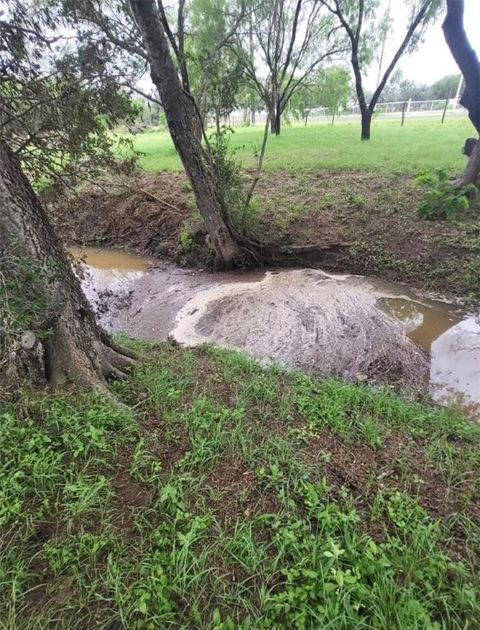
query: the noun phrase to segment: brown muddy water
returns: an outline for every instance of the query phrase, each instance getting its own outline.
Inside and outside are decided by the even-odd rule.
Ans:
[[[133,337],[157,341],[172,338],[182,344],[195,345],[207,342],[242,350],[263,364],[275,363],[319,375],[334,374],[360,380],[400,380],[419,389],[422,382],[427,382],[433,400],[442,405],[452,405],[464,411],[472,418],[480,419],[480,317],[468,316],[457,305],[423,298],[404,286],[351,275],[328,274],[319,270],[303,269],[224,273],[216,274],[194,270],[185,270],[115,250],[88,248],[70,250],[76,258],[84,258],[88,272],[82,283],[87,296],[92,303],[102,324],[112,331],[121,331]]]

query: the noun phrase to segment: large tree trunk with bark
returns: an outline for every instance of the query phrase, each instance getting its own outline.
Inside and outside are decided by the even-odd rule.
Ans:
[[[131,6],[149,57],[152,80],[158,91],[164,108],[169,129],[175,146],[180,156],[195,195],[198,207],[203,219],[217,258],[217,266],[224,268],[232,266],[239,253],[237,245],[228,227],[222,200],[217,192],[214,175],[207,156],[198,138],[194,132],[195,125],[202,123],[193,97],[182,88],[171,56],[167,39],[157,6],[152,0],[130,0]]]
[[[464,27],[464,0],[447,0],[447,14],[443,24],[444,36],[452,54],[464,77],[465,87],[460,103],[467,109],[469,117],[478,134],[480,134],[480,63],[476,53],[469,43]],[[469,162],[463,175],[458,184],[464,186],[468,184],[477,183],[480,177],[480,140],[476,145],[470,156]]]
[[[45,306],[45,317],[38,329],[18,331],[18,325],[14,326],[15,334],[10,335],[8,328],[10,295],[4,282],[0,303],[1,319],[0,323],[2,380],[15,386],[23,380],[36,383],[62,384],[67,381],[77,383],[81,386],[101,388],[106,392],[106,377],[123,377],[133,363],[132,354],[118,347],[97,324],[91,309],[72,270],[69,259],[55,235],[45,212],[23,171],[18,160],[4,142],[0,140],[0,196],[2,203],[0,218],[0,259],[3,268],[0,275],[11,274],[26,264],[35,278],[35,293],[40,295]],[[31,306],[32,292],[28,286],[18,286],[13,289],[19,293],[26,306]],[[14,278],[9,277],[8,287],[14,285]]]
[[[480,140],[477,140],[469,158],[467,165],[461,177],[457,183],[459,187],[463,187],[472,184],[480,185]]]
[[[275,135],[276,131],[276,111],[274,107],[272,107],[269,112],[270,128],[270,133]]]
[[[372,115],[371,111],[367,108],[361,110],[361,140],[363,141],[370,140],[371,132],[371,127]]]

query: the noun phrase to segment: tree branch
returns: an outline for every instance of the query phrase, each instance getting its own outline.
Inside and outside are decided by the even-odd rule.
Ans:
[[[464,29],[464,0],[447,0],[447,14],[442,27],[446,41],[455,60],[465,80],[465,89],[460,102],[467,110],[471,121],[478,133],[480,134],[480,63],[476,53],[469,43],[468,38]]]

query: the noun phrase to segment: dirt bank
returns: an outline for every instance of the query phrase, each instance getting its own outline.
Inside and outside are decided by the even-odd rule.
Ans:
[[[319,264],[328,269],[376,276],[391,280],[407,282],[422,289],[476,300],[480,299],[480,221],[477,214],[468,213],[455,223],[423,221],[416,216],[416,208],[421,194],[408,175],[385,176],[371,173],[319,172],[286,173],[282,171],[265,174],[258,187],[258,194],[247,222],[249,232],[264,241],[284,244],[316,244],[328,248]],[[172,260],[188,266],[207,266],[212,259],[188,182],[182,174],[165,172],[154,175],[142,175],[132,180],[106,183],[103,188],[90,189],[76,198],[63,198],[49,204],[51,215],[60,234],[68,244],[97,244],[129,248],[139,253]]]

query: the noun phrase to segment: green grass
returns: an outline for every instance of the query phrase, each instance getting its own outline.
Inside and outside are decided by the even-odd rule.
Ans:
[[[266,170],[284,169],[298,171],[309,169],[330,169],[380,171],[384,173],[401,172],[417,173],[426,169],[461,169],[465,164],[465,158],[461,154],[461,148],[466,137],[472,135],[473,128],[467,119],[448,119],[443,126],[438,120],[411,120],[402,128],[397,121],[374,121],[371,141],[362,143],[359,139],[359,122],[340,123],[332,127],[324,124],[285,127],[279,137],[269,137],[265,165]],[[135,137],[135,148],[145,154],[140,163],[145,170],[154,172],[162,170],[177,171],[182,169],[168,132],[148,132]],[[230,145],[238,149],[238,157],[245,167],[252,167],[255,163],[253,157],[261,142],[263,131],[261,126],[236,128]]]
[[[7,629],[186,628],[229,629],[377,629],[426,630],[475,628],[480,617],[479,574],[480,533],[478,515],[480,431],[449,412],[410,403],[388,391],[329,380],[321,382],[275,369],[264,370],[240,354],[209,348],[184,350],[166,344],[159,347],[135,344],[145,355],[131,379],[111,387],[127,407],[118,410],[95,394],[23,392],[19,399],[3,402],[0,409],[0,627]]]

